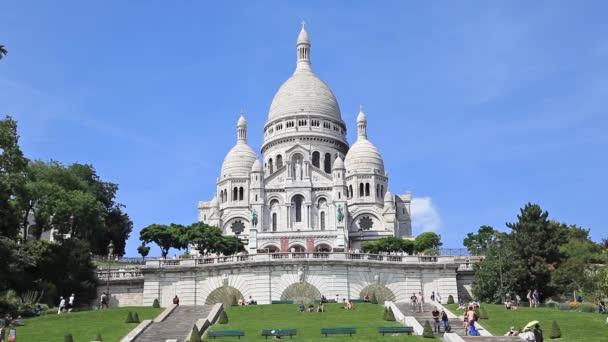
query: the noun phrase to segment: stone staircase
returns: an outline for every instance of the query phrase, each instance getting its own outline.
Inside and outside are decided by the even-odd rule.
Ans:
[[[474,337],[466,336],[468,337],[462,336],[460,337],[466,342],[515,342],[520,341],[518,342],[524,341],[519,338],[520,337],[508,336],[478,336]]]
[[[433,329],[433,321],[431,312],[434,310],[435,306],[431,303],[425,303],[423,307],[424,311],[420,313],[417,310],[413,312],[412,311],[411,303],[398,303],[397,306],[402,313],[406,316],[414,317],[423,327],[426,320],[428,320]],[[449,323],[451,328],[450,332],[456,334],[460,336],[465,336],[466,334],[462,321],[458,319],[454,318],[450,318]],[[442,324],[439,334],[435,333],[436,337],[442,337],[444,332],[443,331],[443,326]]]
[[[136,338],[133,342],[164,342],[168,339],[175,339],[179,342],[185,341],[191,331],[193,326],[198,319],[206,318],[210,312],[213,306],[209,305],[199,306],[187,306],[179,305],[172,313],[168,315],[164,321],[152,323],[149,327],[145,329],[143,333]]]

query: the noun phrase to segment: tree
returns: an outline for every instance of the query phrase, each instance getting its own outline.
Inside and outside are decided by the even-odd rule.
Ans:
[[[468,250],[472,255],[482,255],[489,247],[493,240],[495,236],[495,232],[494,228],[490,226],[482,225],[478,230],[477,234],[472,233],[468,233],[466,238],[464,239],[463,244]]]
[[[218,323],[221,324],[227,324],[229,321],[228,317],[225,311],[226,310],[222,310],[220,315]]]
[[[200,342],[201,340],[200,332],[199,331],[196,325],[197,324],[194,324],[192,330],[190,337],[189,342]]]
[[[0,59],[1,59],[8,54],[8,52],[4,45],[0,45]]]
[[[561,336],[561,330],[559,326],[555,320],[553,320],[552,323],[550,337],[552,339],[560,338]]]
[[[143,228],[140,232],[140,240],[145,243],[155,242],[161,250],[161,254],[163,258],[167,257],[168,253],[171,248],[179,249],[183,249],[186,245],[183,238],[184,230],[183,226],[175,224],[165,225],[157,224],[153,224]]]
[[[406,240],[401,238],[395,237],[387,237],[375,241],[365,242],[362,245],[363,251],[375,254],[381,252],[404,252],[408,254],[412,254],[414,250],[414,242],[410,240]]]
[[[430,324],[428,320],[426,320],[423,326],[423,335],[422,333],[423,338],[435,338],[433,331]]]
[[[219,228],[210,226],[202,222],[196,222],[186,228],[183,237],[183,242],[187,244],[190,243],[202,254],[207,253],[218,253],[223,250],[222,245],[222,230]]]
[[[420,252],[424,251],[428,249],[436,249],[442,245],[441,239],[440,235],[433,232],[424,232],[416,237],[414,242],[416,251]]]
[[[142,261],[145,261],[145,257],[149,254],[150,248],[151,247],[146,246],[145,243],[141,243],[143,244],[139,246],[137,250],[138,252],[142,257]]]
[[[555,288],[550,285],[551,272],[560,260],[560,246],[565,240],[565,228],[559,223],[548,219],[548,212],[542,210],[539,205],[528,203],[520,211],[517,222],[505,224],[512,230],[511,236],[513,245],[520,267],[515,273],[509,273],[517,279],[516,285],[518,293],[524,293],[531,288],[538,289],[544,296],[552,296],[555,292]]]

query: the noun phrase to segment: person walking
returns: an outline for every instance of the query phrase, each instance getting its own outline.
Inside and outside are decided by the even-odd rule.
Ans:
[[[179,306],[179,302],[180,302],[179,298],[176,294],[175,297],[173,299],[173,304],[176,304],[174,305]]]
[[[450,332],[449,331],[449,318],[446,312],[442,309],[440,314],[442,323],[444,328],[444,333]]]
[[[410,296],[412,307],[412,312],[414,312],[416,311],[417,303],[417,297],[415,293],[413,293],[411,297]]]
[[[532,308],[533,306],[532,295],[532,291],[530,288],[527,293],[526,297],[529,303],[529,307]]]
[[[68,312],[71,312],[73,309],[75,301],[75,295],[73,292],[69,298],[68,303]]]
[[[435,301],[435,291],[432,291],[432,293],[430,297],[431,301]]]
[[[437,307],[435,307],[433,311],[431,313],[433,321],[434,332],[438,334],[439,333],[440,325],[440,313]]]
[[[424,299],[422,295],[422,291],[421,293],[420,291],[416,297],[416,301],[418,308],[418,309],[420,313],[424,312],[423,305],[424,303]]]
[[[59,305],[58,314],[61,314],[65,310],[66,302],[63,296],[61,296]]]
[[[9,327],[8,334],[8,342],[15,342],[17,338],[16,327],[15,329],[14,325],[12,325]]]
[[[534,289],[533,293],[532,294],[533,303],[535,308],[539,308],[538,307],[540,303],[540,300],[539,293],[537,289]]]

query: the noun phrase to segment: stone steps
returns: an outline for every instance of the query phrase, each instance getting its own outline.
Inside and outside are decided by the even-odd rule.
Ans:
[[[462,339],[466,342],[509,342],[524,341],[519,338],[520,337],[508,336],[478,336],[474,337],[468,336],[461,336]]]
[[[423,312],[416,311],[412,312],[412,308],[411,303],[398,303],[397,306],[405,316],[409,316],[414,317],[423,327],[426,320],[428,320],[433,329],[433,320],[431,312],[434,310],[435,306],[430,303],[424,303],[423,308]],[[465,336],[466,332],[463,326],[463,322],[461,320],[454,318],[449,318],[449,324],[451,328],[450,332],[456,334],[460,336]],[[443,325],[441,325],[440,332],[434,334],[439,337],[443,336]]]
[[[154,322],[139,336],[133,341],[138,342],[164,342],[169,339],[175,339],[180,342],[183,342],[187,337],[191,331],[193,326],[198,319],[206,318],[211,310],[212,306],[208,305],[202,306],[186,306],[180,305],[162,322]]]

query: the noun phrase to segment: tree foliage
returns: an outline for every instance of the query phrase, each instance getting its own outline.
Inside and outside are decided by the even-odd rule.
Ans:
[[[476,234],[472,233],[468,233],[466,237],[463,242],[463,244],[468,250],[471,255],[483,255],[493,241],[495,237],[496,232],[493,227],[484,225],[481,226]]]
[[[425,232],[420,234],[416,237],[414,242],[416,251],[421,252],[430,249],[435,249],[439,248],[442,244],[440,235],[433,232]]]
[[[362,251],[375,254],[382,252],[403,252],[411,255],[414,251],[414,242],[410,240],[406,240],[401,238],[395,237],[387,237],[375,241],[365,242],[362,245]]]
[[[172,248],[179,249],[185,248],[186,244],[183,239],[184,229],[183,225],[173,224],[167,225],[157,224],[153,224],[143,228],[140,232],[140,239],[145,243],[153,242],[160,248],[162,257],[166,258],[170,249]]]
[[[142,260],[145,260],[145,257],[149,254],[150,248],[151,247],[146,246],[145,243],[142,243],[137,249],[138,253],[142,256]]]

